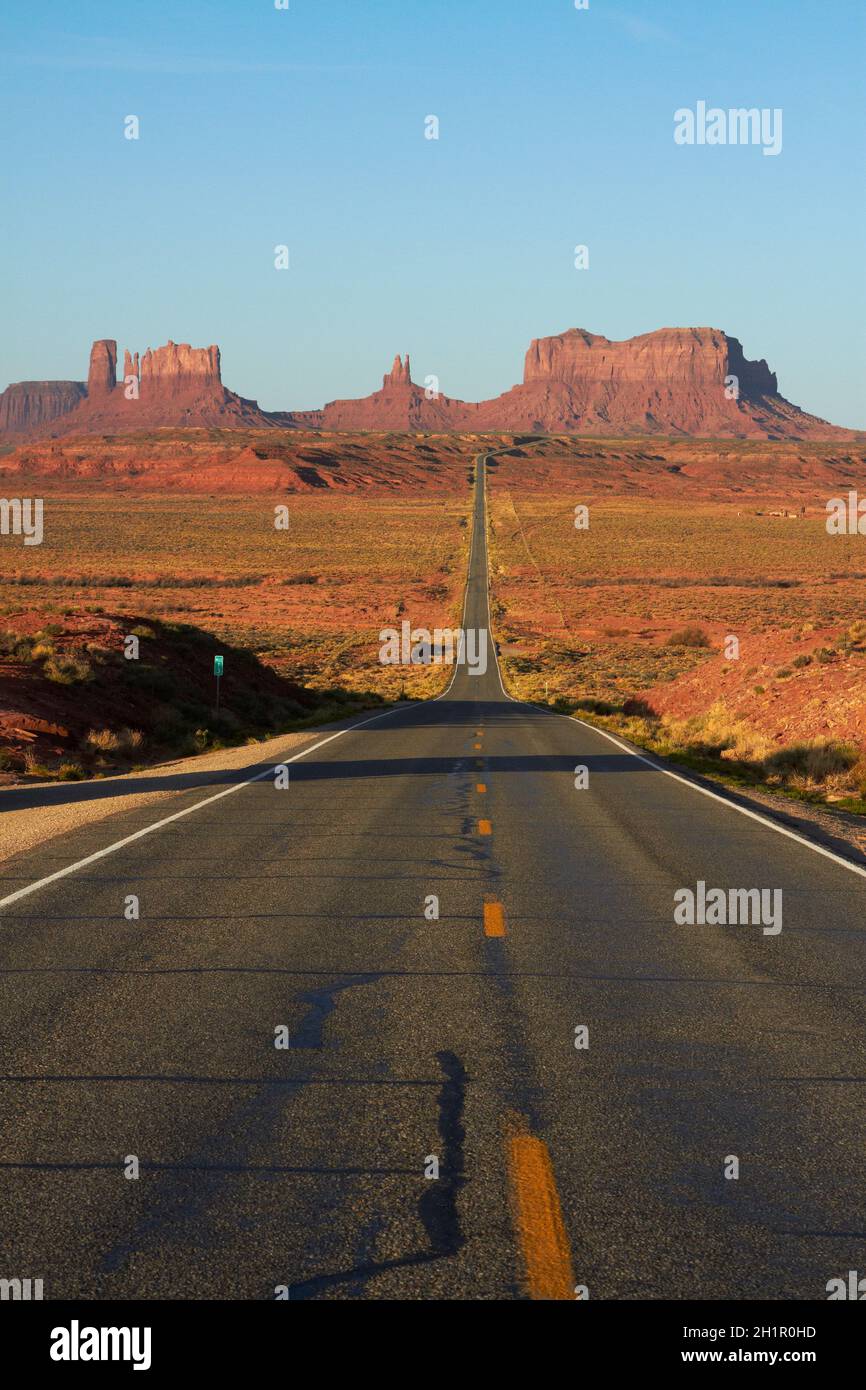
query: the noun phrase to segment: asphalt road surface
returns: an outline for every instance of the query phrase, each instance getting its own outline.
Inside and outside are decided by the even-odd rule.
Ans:
[[[866,883],[862,874],[642,761],[586,725],[508,699],[492,655],[484,676],[459,666],[446,697],[379,716],[337,736],[318,734],[278,788],[272,772],[243,785],[179,791],[170,813],[195,809],[32,891],[22,891],[167,817],[143,808],[65,835],[4,865],[0,919],[0,1277],[43,1278],[46,1298],[575,1299],[824,1299],[827,1280],[864,1267],[863,1099],[866,1080]],[[677,924],[674,894],[708,887],[782,890],[783,926]],[[465,627],[488,629],[484,488],[478,487]],[[127,918],[129,895],[139,898],[139,920]]]

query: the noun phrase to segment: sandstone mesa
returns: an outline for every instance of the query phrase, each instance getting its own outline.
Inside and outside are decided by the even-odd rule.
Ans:
[[[10,439],[115,433],[163,428],[286,429],[431,433],[460,431],[609,436],[673,435],[765,439],[852,439],[858,432],[834,426],[797,408],[779,393],[777,378],[764,360],[748,360],[738,339],[714,328],[665,328],[618,342],[579,328],[532,342],[526,355],[522,382],[493,399],[475,403],[453,398],[412,380],[409,356],[397,356],[380,389],[361,399],[337,399],[316,410],[268,412],[222,385],[219,347],[198,348],[172,342],[142,354],[125,349],[122,374],[118,375],[117,341],[103,338],[92,345],[87,382],[16,382],[0,394],[0,437]]]

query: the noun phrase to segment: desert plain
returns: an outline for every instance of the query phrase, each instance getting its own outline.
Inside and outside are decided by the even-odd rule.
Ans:
[[[487,455],[492,615],[508,691],[606,725],[634,741],[710,774],[858,812],[866,809],[866,614],[863,607],[866,537],[828,534],[826,503],[857,488],[866,473],[866,450],[857,440],[624,439],[544,435],[226,430],[198,428],[40,440],[4,447],[0,461],[4,492],[44,499],[44,540],[36,547],[6,537],[0,576],[0,773],[5,781],[95,776],[270,735],[390,701],[435,696],[448,678],[443,667],[392,667],[380,662],[380,630],[404,622],[431,628],[459,626],[466,570],[474,459]],[[212,657],[226,660],[217,713]],[[131,635],[139,642],[135,661],[125,656]]]

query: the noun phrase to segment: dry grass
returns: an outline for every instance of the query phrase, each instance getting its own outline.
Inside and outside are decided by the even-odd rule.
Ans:
[[[289,531],[274,528],[274,498],[111,496],[91,492],[52,494],[47,500],[44,545],[4,550],[0,587],[0,612],[34,611],[44,616],[130,610],[147,617],[191,623],[230,643],[249,648],[281,674],[304,685],[398,697],[402,691],[417,697],[439,693],[447,674],[440,668],[394,668],[379,663],[379,630],[407,619],[416,627],[458,626],[468,549],[469,482],[461,470],[452,493],[403,497],[362,494],[288,497]],[[87,681],[86,660],[57,657],[48,639],[26,654],[44,662],[48,678],[63,683]]]
[[[144,736],[141,730],[125,728],[114,730],[107,728],[89,730],[85,740],[85,745],[89,751],[119,754],[125,756],[131,756],[140,751],[144,743]]]

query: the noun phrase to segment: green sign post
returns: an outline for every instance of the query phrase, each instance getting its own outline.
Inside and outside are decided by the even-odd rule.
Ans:
[[[219,714],[220,688],[220,679],[223,673],[224,667],[224,659],[223,655],[214,655],[214,673],[216,680],[216,713]]]

